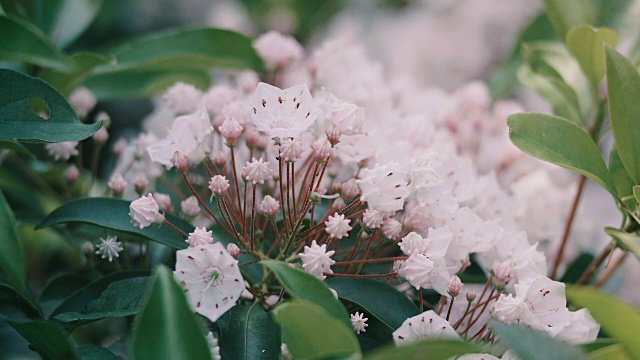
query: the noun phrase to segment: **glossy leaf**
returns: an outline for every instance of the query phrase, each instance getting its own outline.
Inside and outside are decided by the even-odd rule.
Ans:
[[[582,174],[599,184],[617,198],[617,194],[612,177],[607,168],[598,147],[589,134],[568,120],[558,117],[535,113],[524,113],[510,115],[507,120],[510,131],[509,136],[511,140],[519,149],[532,156]]]
[[[564,273],[559,281],[568,284],[573,284],[577,282],[587,269],[594,259],[595,257],[593,254],[584,252],[580,254],[570,262],[567,265]]]
[[[556,32],[560,38],[564,40],[568,31],[574,26],[582,24],[593,24],[594,20],[594,13],[589,0],[543,0],[547,14]]]
[[[17,230],[17,226],[13,212],[9,206],[6,199],[0,190],[0,268],[11,282],[14,287],[20,290],[24,288],[26,279],[26,262],[24,253],[20,239]]]
[[[360,353],[359,345],[351,325],[346,325],[331,315],[317,304],[299,299],[286,302],[280,305],[273,311],[276,321],[282,325],[285,335],[285,341],[292,356],[297,359],[328,359],[357,358]]]
[[[274,272],[277,278],[291,296],[304,300],[312,302],[320,306],[329,314],[338,319],[344,324],[351,327],[349,315],[343,305],[335,298],[326,284],[312,275],[302,270],[290,267],[287,263],[277,261],[270,260],[260,262]]]
[[[55,319],[66,322],[71,322],[81,320],[96,320],[105,318],[122,317],[128,316],[136,314],[141,310],[148,278],[146,277],[135,277],[135,278],[120,280],[112,283],[101,293],[100,297],[88,303],[84,309],[80,312],[74,311],[61,313],[55,316]]]
[[[148,359],[160,360],[165,359],[197,359],[210,360],[211,356],[207,342],[202,332],[201,325],[188,305],[183,289],[174,281],[172,271],[164,266],[159,266],[149,283],[147,296],[143,310],[136,318],[129,344],[129,350],[130,358],[135,360]]]
[[[627,172],[636,184],[640,184],[640,144],[638,140],[640,136],[640,94],[640,75],[636,69],[627,59],[612,48],[606,46],[606,65],[609,112],[611,120],[611,126],[619,156]]]
[[[23,19],[17,16],[0,16],[0,60],[11,61],[24,62],[45,67],[68,69],[71,65],[67,57],[52,44],[44,33],[34,25]]]
[[[620,158],[617,150],[615,146],[613,146],[610,153],[609,162],[609,170],[611,174],[619,197],[621,198],[633,195],[633,189],[634,183],[624,167]],[[634,202],[633,199],[629,199],[631,200],[624,202],[633,209]]]
[[[495,322],[490,325],[493,331],[507,347],[515,351],[519,359],[524,360],[552,360],[556,359],[571,360],[576,360],[587,359],[586,355],[579,349],[567,343],[552,338],[545,334],[537,332],[527,327],[516,325],[507,325]]]
[[[35,229],[40,229],[56,225],[68,223],[85,223],[100,226],[109,229],[140,236],[176,249],[182,249],[188,246],[180,236],[172,229],[166,225],[152,225],[141,230],[131,224],[131,219],[129,215],[129,208],[130,202],[125,200],[112,198],[84,198],[69,202],[55,210],[44,219]],[[167,215],[168,220],[183,231],[188,233],[193,231],[193,226],[178,217]]]
[[[113,61],[112,58],[95,53],[81,52],[71,56],[72,66],[70,70],[51,70],[41,74],[40,78],[58,90],[62,94],[68,97],[74,89],[81,85],[84,81],[93,71],[97,67]]]
[[[24,318],[37,319],[42,319],[43,317],[42,310],[37,305],[15,289],[8,285],[4,284],[0,284],[0,314],[2,314],[13,320],[20,320]]]
[[[617,46],[617,35],[612,29],[606,28],[594,28],[587,25],[580,25],[573,28],[567,33],[566,38],[567,47],[577,60],[585,74],[594,86],[598,85],[602,79],[605,73],[605,62],[604,45],[607,44],[613,47]]]
[[[609,336],[613,338],[623,345],[628,355],[633,358],[640,358],[640,342],[637,341],[637,335],[640,331],[640,312],[635,307],[628,305],[611,295],[606,294],[594,288],[568,286],[566,290],[567,299],[572,304],[581,308],[587,308],[596,321],[601,325],[601,329]]]
[[[420,312],[417,306],[403,294],[386,283],[369,279],[339,278],[331,278],[326,280],[326,283],[337,292],[339,298],[350,302],[356,304],[364,310],[377,318],[388,327],[393,330],[397,329],[408,318],[419,314]]]
[[[14,151],[29,158],[35,158],[35,155],[25,147],[21,144],[19,142],[6,140],[0,140],[0,149],[4,149]]]
[[[25,322],[17,322],[0,316],[0,320],[3,320],[20,334],[24,338],[29,342],[29,347],[40,355],[44,360],[73,359],[77,359],[78,355],[69,337],[61,327],[52,322],[40,320]]]
[[[589,360],[632,360],[632,358],[628,356],[624,349],[624,347],[620,344],[617,344],[609,346],[594,351],[589,353]]]
[[[41,80],[7,69],[0,69],[0,140],[15,140],[27,142],[52,142],[75,141],[85,139],[101,128],[104,122],[89,124],[83,124],[65,98],[53,88]],[[49,119],[45,119],[36,114],[30,106],[32,99],[45,103],[50,110]]]
[[[255,359],[275,359],[279,357],[282,338],[279,325],[275,323],[270,314],[265,311],[259,301],[252,304],[238,304],[222,316],[216,323],[220,330],[219,345],[222,358],[244,359],[248,360]]]
[[[109,350],[99,346],[90,345],[92,346],[82,346],[77,348],[78,355],[81,360],[118,360],[119,358]]]
[[[102,6],[104,0],[46,0],[39,1],[34,13],[35,22],[48,34],[53,38],[60,47],[65,47],[81,35],[90,24],[98,13]]]
[[[621,230],[611,227],[605,227],[605,231],[609,236],[613,237],[617,244],[622,248],[631,252],[639,258],[640,258],[640,237],[637,235],[625,232]]]
[[[481,353],[481,348],[473,343],[454,340],[438,339],[427,340],[419,341],[409,345],[398,347],[391,345],[383,349],[376,351],[370,355],[364,357],[365,360],[392,360],[415,359],[444,360],[451,359],[461,355],[472,353]]]

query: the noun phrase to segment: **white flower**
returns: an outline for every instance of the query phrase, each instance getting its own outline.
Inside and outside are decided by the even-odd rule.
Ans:
[[[587,309],[582,309],[574,312],[569,312],[569,316],[570,324],[563,329],[557,336],[558,338],[563,340],[572,344],[584,344],[594,342],[599,334],[600,326],[592,317]]]
[[[118,242],[116,236],[110,237],[112,236],[107,236],[107,239],[100,238],[100,244],[97,245],[98,249],[95,254],[102,255],[102,259],[108,258],[110,263],[114,257],[118,258],[119,254],[118,253],[124,249],[121,246],[121,242]]]
[[[405,198],[410,194],[406,178],[406,173],[400,164],[393,162],[379,165],[371,169],[363,169],[361,172],[361,179],[356,181],[362,192],[361,200],[367,202],[368,206],[383,213],[391,213],[402,209]]]
[[[503,323],[507,324],[520,323],[525,321],[527,309],[522,298],[514,298],[510,293],[509,295],[501,294],[498,299],[494,304],[491,311],[491,317]]]
[[[342,101],[337,101],[334,105],[330,117],[331,123],[339,128],[343,135],[354,135],[362,133],[365,119],[365,109],[356,105]]]
[[[272,30],[259,36],[259,37],[254,40],[253,46],[264,61],[269,70],[273,70],[285,67],[291,63],[300,60],[304,55],[304,51],[302,47],[294,38]]]
[[[324,280],[326,277],[323,273],[333,273],[332,269],[329,267],[336,262],[331,257],[335,252],[334,250],[326,251],[327,245],[325,244],[319,246],[313,239],[311,246],[304,246],[304,252],[299,254],[299,255],[303,262],[302,266],[308,273],[312,274],[320,279]]]
[[[295,138],[308,129],[315,121],[319,111],[306,85],[299,85],[283,90],[265,83],[260,83],[256,89],[251,100],[251,118],[256,130],[265,132],[270,138],[277,137],[284,138],[291,137]]]
[[[378,228],[383,224],[384,219],[382,215],[379,211],[370,209],[367,209],[363,215],[363,222],[366,227],[371,229]]]
[[[88,88],[84,87],[79,87],[73,91],[69,97],[69,102],[79,117],[85,117],[96,105],[97,101],[94,95]]]
[[[264,184],[264,182],[272,178],[272,171],[269,167],[270,162],[265,162],[262,157],[257,161],[254,157],[251,162],[246,162],[246,166],[242,170],[243,175],[245,176],[247,180],[252,182],[254,185],[259,184]]]
[[[210,116],[220,115],[225,107],[226,106],[234,102],[238,95],[236,90],[230,86],[222,84],[223,85],[217,85],[209,89],[202,97],[202,99]]]
[[[328,217],[328,221],[325,221],[325,230],[330,236],[330,238],[334,238],[339,239],[343,237],[348,237],[348,232],[353,228],[348,225],[352,220],[346,219],[344,214],[333,213],[335,214]]]
[[[443,257],[435,257],[431,258],[425,254],[417,253],[413,253],[407,260],[404,267],[405,277],[415,289],[423,288],[427,289],[432,288],[442,295],[448,296],[448,283],[450,276]]]
[[[369,319],[368,318],[364,318],[364,313],[360,314],[361,313],[357,312],[354,314],[350,314],[351,320],[352,325],[357,334],[360,334],[360,332],[366,332],[365,328],[369,325],[365,322]]]
[[[212,360],[221,360],[220,349],[219,345],[218,344],[218,339],[213,336],[212,332],[209,332],[206,336],[205,338],[207,341],[211,354],[211,356]]]
[[[69,142],[51,143],[44,146],[51,157],[52,156],[56,161],[61,159],[64,160],[68,160],[72,156],[77,156],[79,153],[77,149],[78,141],[67,141]]]
[[[138,199],[133,201],[130,205],[130,212],[129,214],[132,219],[133,226],[137,226],[141,229],[147,227],[153,223],[162,223],[165,219],[163,215],[159,213],[159,207],[152,194],[148,193],[147,197],[143,196]]]
[[[194,231],[188,234],[188,239],[184,241],[189,244],[191,248],[192,247],[203,246],[209,244],[213,244],[212,231],[208,231],[203,227],[196,227]]]
[[[202,95],[200,91],[192,85],[182,82],[177,82],[167,89],[163,96],[163,99],[176,114],[183,114],[192,112],[196,110],[200,104]]]
[[[195,196],[191,196],[180,202],[182,214],[188,217],[193,217],[197,216],[200,212],[200,206],[198,200]]]
[[[402,224],[394,218],[389,218],[384,220],[381,226],[381,230],[384,236],[390,239],[394,240],[399,239],[402,233]]]
[[[394,343],[398,346],[407,345],[416,341],[424,339],[444,338],[453,339],[459,339],[459,336],[451,326],[448,321],[437,315],[432,309],[423,313],[407,319],[403,323],[398,329],[393,332]]]
[[[196,312],[214,322],[223,314],[234,306],[242,293],[245,287],[237,262],[227,251],[221,243],[216,243],[195,247],[190,247],[176,252],[176,268],[174,276],[184,289],[189,302]]]

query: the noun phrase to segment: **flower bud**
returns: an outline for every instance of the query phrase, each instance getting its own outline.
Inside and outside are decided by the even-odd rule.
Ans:
[[[342,195],[346,200],[350,200],[354,198],[356,196],[360,194],[360,189],[356,182],[355,178],[351,178],[351,179],[342,184],[341,190],[342,194]]]
[[[331,144],[333,146],[339,143],[340,136],[342,135],[340,128],[333,124],[331,124],[329,128],[325,132],[328,140]]]
[[[220,151],[215,152],[215,153],[212,158],[213,163],[219,168],[221,168],[225,167],[227,159],[225,154],[224,152],[219,150]]]
[[[212,191],[211,199],[212,201],[213,196],[220,197],[229,189],[230,185],[229,181],[227,180],[225,176],[216,175],[210,179],[208,188]]]
[[[266,195],[263,200],[259,207],[260,212],[261,212],[266,216],[271,219],[274,219],[278,212],[280,206],[279,202],[269,195]]]
[[[68,166],[64,173],[65,178],[68,182],[73,183],[79,178],[80,174],[79,170],[74,164]]]
[[[508,260],[493,266],[495,267],[492,269],[493,275],[493,284],[495,288],[502,291],[505,287],[514,276],[513,265],[512,261]]]
[[[227,145],[230,147],[236,146],[244,128],[239,124],[235,118],[231,117],[227,117],[222,124],[218,128],[221,134],[227,141]]]
[[[198,201],[196,197],[195,196],[191,196],[181,202],[181,210],[182,214],[188,217],[193,217],[197,216],[200,212],[200,206]]]
[[[174,153],[172,160],[173,167],[174,165],[178,171],[185,174],[188,169],[188,158],[182,151],[178,150]]]
[[[153,195],[161,211],[170,212],[172,211],[172,204],[171,197],[167,194],[160,193],[156,191]]]
[[[346,207],[346,204],[344,200],[340,197],[339,197],[335,199],[332,204],[332,208],[337,211],[341,210]]]
[[[342,188],[342,186],[340,182],[336,180],[335,180],[333,181],[332,181],[329,187],[329,193],[333,194],[337,194],[341,192]]]
[[[312,147],[314,151],[313,156],[315,161],[319,163],[323,163],[328,160],[329,156],[332,154],[332,150],[331,143],[326,139],[321,139],[314,143]]]
[[[475,290],[471,289],[466,292],[466,298],[468,302],[472,302],[474,301],[476,297],[476,293]]]
[[[69,98],[69,103],[73,108],[79,117],[84,118],[96,105],[97,101],[94,95],[88,88],[84,87],[79,87],[72,92]]]
[[[277,147],[283,159],[288,162],[292,162],[295,161],[302,156],[303,150],[303,144],[301,140],[290,138],[286,138],[281,141],[281,143],[275,147]]]
[[[123,154],[127,147],[127,141],[123,138],[119,138],[121,139],[117,140],[113,147],[112,151],[114,155],[119,156]]]
[[[145,197],[141,197],[130,204],[130,212],[129,214],[132,219],[133,226],[137,226],[141,229],[147,227],[153,223],[161,224],[165,218],[162,214],[159,213],[159,207],[152,194],[149,194]]]
[[[377,210],[367,209],[363,215],[363,222],[365,226],[365,228],[371,229],[378,228],[383,224],[384,219],[382,215]]]
[[[238,259],[238,258],[240,254],[240,250],[238,246],[237,245],[233,243],[229,243],[227,246],[227,250],[234,259]]]
[[[253,130],[253,128],[251,128],[246,131],[245,132],[245,142],[247,146],[251,149],[255,148],[260,141],[261,136],[258,132]]]
[[[127,185],[127,183],[124,179],[120,173],[115,173],[110,179],[107,184],[109,188],[113,191],[115,197],[122,197],[124,191]]]
[[[146,176],[143,172],[139,172],[136,176],[133,181],[134,187],[136,192],[140,197],[149,184],[149,181]]]
[[[463,286],[463,284],[460,279],[457,275],[455,275],[450,278],[448,282],[448,286],[447,290],[450,296],[454,297],[454,298],[458,296]]]
[[[93,244],[89,241],[85,241],[83,245],[82,246],[82,251],[84,255],[88,258],[92,257],[95,251],[95,248]]]

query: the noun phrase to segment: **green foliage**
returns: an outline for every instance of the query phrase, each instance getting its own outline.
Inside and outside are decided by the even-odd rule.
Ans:
[[[613,344],[615,345],[608,346],[594,351],[589,353],[589,360],[631,360],[632,358],[628,356],[626,352],[624,351],[624,347],[620,344]]]
[[[83,223],[95,225],[105,228],[139,236],[177,249],[182,249],[188,246],[180,236],[172,229],[166,225],[160,226],[154,225],[141,229],[132,225],[130,216],[128,215],[130,202],[125,200],[112,198],[85,198],[69,202],[55,210],[44,219],[35,229],[41,229],[60,224],[71,223]],[[168,220],[183,231],[188,233],[193,231],[193,227],[185,221],[172,215],[166,215]]]
[[[347,325],[337,319],[320,306],[308,301],[297,299],[280,304],[273,312],[276,320],[282,325],[285,335],[285,341],[291,354],[297,359],[354,359],[360,357],[360,348],[351,324]]]
[[[570,284],[576,283],[592,262],[595,257],[593,254],[587,253],[586,252],[579,255],[568,264],[565,271],[563,275],[559,281]]]
[[[326,284],[312,275],[301,270],[289,266],[287,263],[273,260],[261,261],[261,263],[273,271],[279,281],[285,288],[288,294],[294,297],[314,303],[320,306],[329,314],[339,320],[347,326],[351,326],[349,315],[343,305],[335,298]]]
[[[27,297],[10,286],[5,284],[0,284],[0,313],[13,320],[20,320],[25,318],[32,319],[40,319],[44,318],[42,311],[34,302],[30,301]]]
[[[640,238],[638,235],[625,232],[621,230],[611,227],[605,227],[605,232],[615,240],[618,246],[622,248],[631,252],[639,258],[640,258]]]
[[[130,358],[138,360],[145,359],[159,360],[164,359],[211,359],[211,355],[200,325],[188,304],[183,290],[174,280],[172,271],[164,266],[158,267],[149,283],[147,296],[143,310],[137,317],[129,345]]]
[[[25,322],[17,322],[0,316],[0,320],[3,320],[20,334],[24,338],[28,341],[31,349],[39,354],[43,359],[47,360],[78,359],[75,347],[68,336],[61,327],[51,322],[40,320]]]
[[[16,152],[29,158],[35,158],[35,155],[25,147],[21,144],[19,142],[6,140],[0,140],[0,149],[2,149],[11,150]]]
[[[585,25],[580,25],[571,29],[566,36],[566,42],[569,50],[579,63],[584,73],[591,82],[593,86],[597,86],[602,79],[605,73],[605,66],[604,45],[607,44],[615,48],[617,41],[617,36],[614,30],[606,28],[595,28]]]
[[[0,193],[0,267],[16,289],[24,289],[26,278],[26,261],[22,246],[17,230],[14,215],[1,190]]]
[[[546,10],[546,12],[554,28],[560,39],[564,40],[570,29],[577,25],[584,24],[593,24],[594,20],[594,13],[589,0],[543,0]]]
[[[63,48],[71,43],[86,30],[100,10],[103,4],[103,0],[36,0],[34,3],[32,16],[35,24],[37,25],[56,42],[58,46]]]
[[[510,139],[516,146],[526,153],[542,160],[547,161],[584,175],[602,186],[617,199],[617,194],[612,177],[607,168],[598,147],[592,139],[590,135],[568,120],[558,117],[535,113],[524,113],[510,115],[507,121],[510,129]]]
[[[104,122],[89,124],[83,124],[78,117],[73,109],[61,94],[40,79],[30,77],[9,69],[0,69],[0,140],[16,140],[26,142],[57,142],[82,140],[90,136],[103,126]],[[49,118],[45,119],[36,114],[30,105],[32,98],[44,103],[50,111]]]
[[[491,326],[493,331],[507,347],[513,349],[521,360],[553,360],[557,359],[574,360],[587,359],[586,355],[579,349],[559,340],[554,339],[545,334],[536,332],[530,328],[517,325],[507,325],[495,322]]]
[[[77,350],[79,357],[83,360],[118,360],[118,357],[110,351],[104,348],[97,346],[86,346],[78,347]]]
[[[58,90],[62,95],[69,96],[73,90],[80,86],[96,67],[110,63],[114,59],[95,53],[81,52],[68,57],[72,63],[71,69],[65,70],[51,70],[41,74],[40,78]]]
[[[568,286],[566,290],[567,299],[572,304],[581,308],[586,307],[597,322],[600,323],[602,329],[605,333],[619,342],[624,348],[626,353],[632,358],[640,358],[640,344],[637,340],[637,335],[640,331],[640,312],[636,308],[626,304],[612,296],[593,288]]]
[[[216,322],[220,331],[219,342],[221,358],[238,359],[274,359],[279,357],[282,340],[280,326],[272,319],[271,315],[264,310],[259,301],[257,301],[252,304],[238,304],[226,313]]]
[[[327,284],[338,293],[339,298],[355,304],[379,320],[391,330],[395,330],[408,318],[419,314],[420,312],[417,306],[412,302],[403,294],[391,286],[383,282],[370,279],[338,278],[326,279]]]
[[[442,339],[440,340],[432,339],[428,340],[419,341],[409,345],[398,347],[392,345],[377,351],[372,354],[365,357],[365,360],[399,360],[412,359],[445,360],[469,353],[479,353],[482,351],[480,347],[473,343],[454,340],[448,340]]]
[[[640,136],[640,100],[640,75],[633,65],[613,48],[606,46],[606,62],[607,84],[611,125],[617,150],[622,163],[635,184],[640,184],[640,144],[638,140]]]
[[[620,198],[627,197],[633,195],[632,188],[633,190],[634,183],[633,181],[625,169],[619,156],[618,151],[614,145],[611,150],[609,160],[609,170],[611,174],[618,194]],[[633,209],[633,199],[629,199],[629,200],[624,202]]]

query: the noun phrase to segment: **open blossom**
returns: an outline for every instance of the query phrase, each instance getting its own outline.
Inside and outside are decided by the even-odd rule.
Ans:
[[[67,141],[69,142],[52,143],[44,145],[50,156],[51,156],[56,160],[68,160],[72,156],[77,156],[79,153],[77,149],[78,141]]]
[[[354,314],[350,314],[351,322],[353,327],[357,334],[360,334],[360,332],[366,332],[365,328],[369,325],[365,322],[367,322],[368,318],[364,318],[364,313],[361,313],[357,312]]]
[[[108,258],[109,262],[111,262],[115,256],[115,258],[119,258],[119,252],[123,250],[122,243],[117,241],[117,237],[113,236],[114,237],[108,236],[107,239],[100,238],[100,243],[97,245],[98,249],[95,254],[102,255],[102,259]]]
[[[207,244],[213,244],[212,231],[208,231],[203,227],[196,227],[193,232],[188,234],[188,238],[184,241],[190,245],[190,247],[203,246]]]
[[[147,197],[143,196],[138,199],[133,201],[130,205],[130,212],[129,214],[132,219],[133,226],[137,226],[141,229],[147,227],[153,223],[162,223],[166,217],[159,213],[159,207],[152,194],[148,194]]]
[[[306,85],[299,85],[283,90],[265,83],[260,83],[256,89],[251,100],[251,118],[256,130],[265,132],[270,138],[277,137],[284,138],[291,137],[295,138],[308,129],[315,121],[319,111]]]
[[[397,346],[407,345],[419,340],[426,339],[442,338],[447,339],[459,339],[459,337],[448,321],[442,318],[432,310],[430,310],[423,313],[407,319],[403,323],[398,329],[393,332],[393,337],[394,341]]]
[[[345,219],[345,215],[336,213],[329,217],[325,224],[326,228],[326,232],[330,235],[330,238],[334,238],[339,239],[343,237],[347,237],[349,231],[353,228],[349,224],[352,220]]]
[[[365,120],[365,109],[361,107],[345,101],[336,100],[333,104],[329,117],[330,122],[338,128],[343,135],[354,135],[362,133]]]
[[[371,169],[363,169],[357,183],[362,191],[361,200],[366,202],[370,208],[377,210],[384,213],[389,213],[397,211],[403,208],[404,201],[410,193],[406,179],[406,173],[400,164],[392,162],[387,164],[378,165]]]
[[[595,341],[598,335],[600,328],[600,326],[592,317],[587,309],[580,309],[580,310],[569,313],[569,317],[570,323],[559,333],[557,337],[562,340],[576,345],[590,343]]]
[[[176,114],[185,114],[196,110],[200,104],[202,95],[200,91],[192,85],[182,82],[177,82],[166,90],[163,97],[165,101]]]
[[[214,322],[223,314],[234,306],[245,288],[244,282],[238,266],[237,260],[232,257],[221,243],[215,243],[202,246],[190,247],[176,252],[176,268],[174,276],[184,289],[189,302],[196,312]]]
[[[304,55],[304,51],[302,47],[293,37],[282,34],[276,31],[270,31],[263,34],[254,40],[253,46],[264,61],[268,69],[273,70],[280,68],[285,67],[291,63],[300,60]]]
[[[257,161],[254,157],[251,162],[247,162],[245,167],[243,167],[242,172],[247,181],[251,181],[254,185],[259,184],[264,184],[264,182],[272,178],[272,171],[269,167],[270,162],[265,162],[262,157]]]
[[[326,251],[328,245],[324,244],[320,246],[313,239],[311,246],[304,246],[304,252],[299,254],[299,255],[303,262],[302,266],[305,271],[323,280],[327,277],[323,273],[333,273],[332,269],[329,267],[336,262],[330,257],[335,254],[335,250]]]

